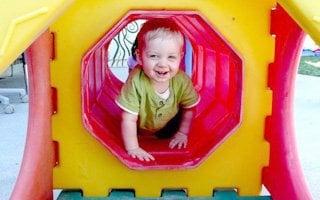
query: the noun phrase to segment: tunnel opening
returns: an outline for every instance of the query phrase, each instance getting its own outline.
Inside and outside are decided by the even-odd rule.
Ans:
[[[84,125],[89,132],[127,166],[133,169],[159,169],[186,168],[195,167],[211,153],[230,135],[240,122],[241,118],[242,70],[242,62],[240,58],[214,28],[198,12],[184,11],[130,11],[116,24],[91,48],[87,52],[83,58],[81,68],[82,82],[81,86],[82,102],[82,113]],[[191,78],[196,89],[202,98],[195,110],[195,115],[189,135],[188,147],[184,149],[172,149],[168,147],[170,139],[157,139],[153,137],[139,136],[139,145],[154,156],[157,160],[150,162],[142,162],[127,155],[122,141],[120,128],[121,116],[121,110],[115,103],[115,99],[119,93],[125,77],[121,80],[112,70],[110,62],[110,45],[112,41],[128,24],[141,20],[147,20],[153,18],[172,18],[178,25],[183,33],[186,40],[185,51],[190,53],[184,59],[182,67]]]

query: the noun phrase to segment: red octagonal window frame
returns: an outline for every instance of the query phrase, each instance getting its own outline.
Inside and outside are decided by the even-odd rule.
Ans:
[[[128,167],[134,169],[163,169],[195,167],[220,145],[232,132],[240,122],[241,116],[242,72],[242,62],[240,58],[205,19],[195,12],[181,11],[130,11],[124,18],[111,29],[87,52],[82,61],[82,83],[81,87],[82,97],[82,114],[84,124],[88,131]],[[107,64],[108,48],[111,40],[129,23],[138,19],[162,18],[169,17],[176,21],[184,34],[191,42],[193,50],[193,63],[192,80],[202,99],[196,109],[196,114],[189,135],[188,148],[180,150],[168,148],[169,140],[157,139],[144,136],[139,137],[139,144],[155,156],[156,160],[151,162],[142,162],[128,156],[124,148],[120,131],[121,111],[114,102],[123,84],[111,72]]]

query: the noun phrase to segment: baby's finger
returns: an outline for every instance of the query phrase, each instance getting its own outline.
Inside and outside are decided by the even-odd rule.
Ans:
[[[144,155],[144,160],[148,162],[150,161],[150,158],[146,155]]]
[[[183,146],[185,149],[187,146],[187,141],[184,141]]]
[[[182,145],[183,147],[183,142],[180,141],[178,144],[178,149],[181,149]]]
[[[145,152],[143,156],[145,161],[150,162],[148,161],[154,160],[154,157],[151,155]]]
[[[132,154],[129,154],[131,157],[135,159],[136,157],[136,155],[131,153]]]
[[[144,159],[143,155],[139,154],[138,153],[137,157],[140,161],[144,161]]]
[[[150,154],[144,151],[142,154],[145,161],[150,162],[148,161],[155,160],[153,156]]]
[[[155,159],[152,155],[148,153],[148,158],[151,160],[155,160]]]
[[[145,158],[147,162],[152,161],[150,160],[154,160],[154,157],[149,154],[148,155],[147,154]]]
[[[169,143],[169,146],[171,149],[175,147],[176,146],[176,142],[177,141],[173,140]]]

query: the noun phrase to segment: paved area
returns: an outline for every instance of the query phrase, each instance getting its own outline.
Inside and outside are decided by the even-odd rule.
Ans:
[[[311,192],[313,196],[314,200],[320,200],[320,153],[319,149],[320,145],[320,125],[319,121],[320,117],[320,77],[315,77],[300,75],[299,74],[296,81],[295,108],[294,106],[295,118],[296,138],[298,150],[302,167],[308,184]]]
[[[301,163],[305,176],[311,192],[315,200],[320,199],[320,152],[318,147],[320,146],[320,133],[319,135],[320,125],[319,121],[320,115],[320,78],[307,76],[298,75],[296,83],[295,111],[296,131],[296,136]],[[28,108],[28,104],[23,103],[14,104],[17,110],[12,114],[0,114],[0,199],[3,200],[9,199],[10,194],[13,188],[20,167],[26,135]],[[23,83],[20,79],[18,82],[14,81],[14,87],[24,87]],[[3,84],[0,79],[0,88],[9,86],[10,85]]]
[[[14,104],[16,110],[14,114],[0,114],[0,136],[1,134],[0,144],[0,199],[4,200],[8,199],[10,194],[12,190],[17,176],[19,171],[20,166],[25,143],[27,123],[28,104],[24,104]]]

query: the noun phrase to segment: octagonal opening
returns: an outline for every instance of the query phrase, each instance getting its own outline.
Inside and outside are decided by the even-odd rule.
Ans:
[[[153,169],[186,168],[195,167],[220,145],[232,132],[240,122],[241,110],[242,78],[242,63],[239,57],[225,41],[219,35],[211,25],[196,12],[178,11],[130,11],[126,16],[106,33],[85,55],[82,62],[82,111],[83,121],[87,130],[126,165],[133,169]],[[190,46],[186,45],[186,50],[192,55],[186,56],[183,68],[188,70],[195,87],[201,97],[201,102],[197,105],[189,136],[189,141],[186,149],[168,149],[169,139],[158,139],[141,135],[138,139],[140,146],[152,154],[156,160],[151,162],[142,162],[127,155],[122,141],[120,125],[121,119],[121,110],[115,103],[115,99],[119,93],[123,82],[116,77],[110,68],[108,50],[111,42],[128,24],[138,20],[147,20],[151,18],[165,18],[171,18],[178,24]]]

